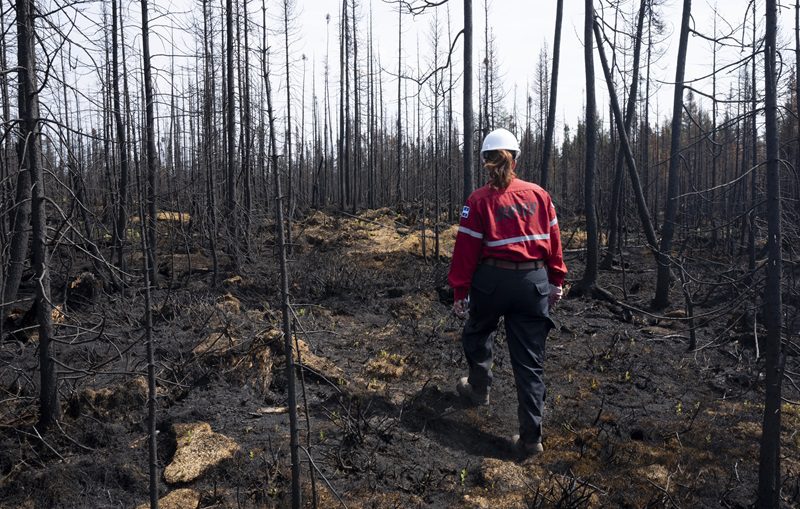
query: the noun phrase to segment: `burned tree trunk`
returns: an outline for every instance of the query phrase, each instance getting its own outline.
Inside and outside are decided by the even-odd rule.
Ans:
[[[595,204],[595,180],[597,132],[595,81],[593,51],[593,31],[594,13],[592,0],[585,0],[584,55],[586,82],[586,100],[585,123],[586,127],[584,197],[584,204],[586,220],[586,267],[582,278],[573,288],[573,294],[579,295],[595,290],[598,271],[598,261],[599,255],[597,218]]]
[[[31,179],[30,168],[22,156],[28,155],[26,150],[28,137],[21,135],[17,142],[17,148],[19,164],[16,179],[16,189],[13,203],[10,207],[2,206],[2,212],[12,214],[10,223],[11,233],[7,265],[2,269],[5,271],[0,306],[0,324],[4,321],[8,308],[16,300],[27,257],[30,231],[29,226],[31,219]],[[18,72],[18,80],[21,91],[27,75],[27,56],[19,48],[18,61],[20,68]],[[7,89],[5,74],[3,78],[3,99],[4,119],[10,119],[9,95]],[[2,51],[3,63],[2,68],[5,69],[5,34],[2,35],[3,45]],[[4,164],[10,165],[10,153],[4,153]],[[21,92],[18,101],[26,100]],[[18,17],[17,21],[18,25],[25,23]],[[23,37],[18,33],[18,39]],[[18,6],[18,10],[24,8]],[[20,109],[24,106],[20,103]]]
[[[15,198],[11,211],[13,219],[8,261],[3,289],[2,311],[0,319],[4,318],[7,308],[16,300],[25,265],[28,250],[29,236],[29,226],[31,218],[31,178],[30,171],[23,159],[19,159],[21,164],[17,174]],[[26,153],[26,138],[22,136],[18,142],[18,158]]]
[[[290,50],[289,41],[289,22],[291,5],[289,0],[284,0],[282,8],[283,10],[285,71],[286,87],[286,116],[287,114],[285,151],[288,182],[287,219],[286,228],[287,244],[291,252],[291,237],[292,233],[291,222],[294,216],[294,183],[293,170],[292,121],[291,80],[290,82],[291,75],[289,55]]]
[[[262,0],[262,19],[264,23],[264,31],[262,37],[262,71],[266,92],[272,172],[274,180],[275,207],[275,223],[281,279],[281,296],[282,320],[286,366],[288,401],[290,424],[290,451],[292,467],[292,509],[298,509],[302,507],[300,477],[299,446],[295,366],[294,361],[293,335],[291,325],[289,301],[289,284],[287,264],[287,246],[284,228],[284,202],[281,190],[280,175],[278,169],[278,156],[275,132],[275,120],[272,102],[272,92],[267,59],[266,12],[265,0]]]
[[[41,378],[39,427],[46,429],[53,425],[59,417],[59,405],[57,397],[57,379],[52,349],[53,326],[52,319],[53,306],[50,296],[50,276],[48,266],[48,252],[46,234],[46,204],[44,174],[41,158],[41,136],[35,46],[36,36],[34,23],[35,17],[35,5],[33,0],[20,0],[16,3],[18,39],[18,98],[20,121],[20,137],[19,160],[24,167],[20,173],[27,173],[30,177],[32,241],[31,245],[32,263],[36,282],[35,305],[39,329],[39,359]]]
[[[546,189],[548,184],[550,156],[552,148],[555,125],[555,118],[557,99],[558,75],[559,70],[561,31],[563,14],[563,0],[557,0],[557,5],[553,53],[552,72],[550,86],[549,103],[547,120],[543,143],[542,157],[540,169],[540,185]]]
[[[117,0],[112,0],[112,56],[113,108],[113,112],[116,125],[117,147],[120,163],[120,170],[118,192],[117,211],[114,228],[114,249],[116,253],[117,263],[120,269],[124,270],[124,258],[123,254],[126,235],[125,231],[127,218],[128,182],[129,169],[125,125],[122,118],[120,99],[118,47],[118,23]]]
[[[398,3],[398,73],[397,96],[397,125],[396,129],[397,147],[397,168],[396,191],[396,197],[399,204],[403,203],[402,180],[403,148],[402,125],[402,27],[402,5]]]
[[[641,0],[634,46],[633,67],[630,90],[623,123],[622,116],[609,66],[604,51],[599,24],[595,22],[594,30],[605,78],[607,84],[616,126],[619,132],[620,146],[616,160],[610,216],[608,251],[600,267],[608,269],[612,267],[618,229],[619,209],[621,205],[621,190],[623,186],[623,162],[627,163],[640,218],[649,244],[652,250],[656,248],[657,242],[653,225],[644,197],[629,140],[637,96],[639,71],[639,61],[645,12],[647,8],[647,0]]]
[[[783,306],[781,291],[782,267],[781,185],[780,180],[779,139],[777,117],[776,50],[777,11],[776,0],[766,0],[765,82],[765,113],[767,176],[768,263],[766,270],[766,284],[763,309],[767,330],[765,354],[765,401],[759,464],[758,507],[763,508],[779,507],[781,482],[780,463],[781,416],[781,392],[784,360],[781,335]]]
[[[227,80],[225,109],[226,107],[227,149],[226,199],[225,206],[229,253],[238,272],[240,262],[239,251],[239,229],[237,209],[236,186],[236,145],[235,92],[233,53],[233,7],[232,0],[226,0],[226,58]]]
[[[463,100],[464,134],[463,165],[464,180],[463,191],[463,201],[465,202],[474,189],[473,178],[473,129],[474,129],[472,96],[473,92],[473,67],[472,63],[473,39],[472,6],[472,0],[464,0],[464,87]]]
[[[157,240],[156,227],[157,207],[156,203],[157,185],[157,152],[155,138],[155,121],[153,85],[150,60],[147,0],[142,0],[142,40],[144,88],[146,106],[145,131],[145,158],[147,166],[147,175],[146,198],[147,202],[146,221],[149,248],[145,256],[149,256],[150,283],[154,284],[156,280],[156,266]]]
[[[150,312],[149,288],[156,282],[156,254],[157,250],[156,217],[156,184],[157,158],[155,139],[154,101],[150,61],[148,4],[146,0],[141,1],[142,24],[142,44],[145,98],[146,102],[145,149],[147,165],[147,209],[146,221],[147,235],[142,236],[143,257],[147,274],[145,279],[147,299],[145,315],[147,340],[148,378],[148,413],[149,491],[151,508],[158,508],[158,476],[156,426],[156,385],[152,328],[152,318]]]
[[[688,42],[689,25],[691,14],[691,0],[684,0],[675,79],[674,84],[673,111],[671,127],[671,143],[668,176],[666,209],[662,229],[662,236],[659,249],[657,279],[653,307],[657,309],[662,309],[668,305],[670,286],[672,279],[670,254],[672,246],[678,209],[680,150],[682,119],[685,66]]]
[[[213,42],[211,38],[211,18],[208,0],[203,0],[202,6],[203,14],[203,63],[204,67],[203,80],[203,133],[202,156],[206,173],[206,211],[208,215],[208,224],[207,228],[209,245],[212,261],[212,277],[211,286],[216,287],[219,270],[219,264],[216,240],[217,230],[216,188],[214,157],[216,138],[214,134],[214,95],[215,97],[213,70]]]

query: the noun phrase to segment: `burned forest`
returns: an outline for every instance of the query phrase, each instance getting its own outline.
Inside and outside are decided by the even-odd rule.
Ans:
[[[81,508],[697,508],[800,508],[800,502],[800,1],[601,0],[533,2],[518,0],[177,0],[170,2],[8,0],[0,10],[0,509]],[[546,344],[543,452],[521,460],[510,437],[518,431],[516,369],[505,327],[495,333],[491,402],[469,406],[455,385],[467,371],[458,301],[447,280],[468,197],[488,182],[480,143],[497,128],[508,129],[519,142],[516,175],[547,190],[557,213],[567,275]]]

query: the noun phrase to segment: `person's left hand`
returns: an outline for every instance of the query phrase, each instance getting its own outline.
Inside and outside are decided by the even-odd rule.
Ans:
[[[548,297],[548,301],[549,307],[552,310],[555,306],[562,298],[563,294],[563,290],[561,286],[557,285],[550,284],[550,292]]]
[[[468,309],[468,304],[466,299],[462,299],[454,301],[453,306],[453,312],[457,317],[462,319],[466,318]]]

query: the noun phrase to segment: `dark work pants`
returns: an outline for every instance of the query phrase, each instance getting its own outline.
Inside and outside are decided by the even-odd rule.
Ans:
[[[518,415],[521,440],[527,443],[541,442],[542,428],[542,413],[545,396],[545,387],[543,379],[543,364],[545,356],[545,340],[553,323],[549,317],[548,301],[549,285],[546,269],[522,270],[503,269],[480,264],[473,277],[470,293],[469,316],[462,334],[462,342],[469,368],[468,382],[476,392],[485,393],[492,384],[493,338],[500,317],[504,315],[506,333],[518,397]]]

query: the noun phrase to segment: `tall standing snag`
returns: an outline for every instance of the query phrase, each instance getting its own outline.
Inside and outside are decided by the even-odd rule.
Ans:
[[[281,295],[282,319],[286,365],[287,386],[290,423],[290,449],[292,468],[292,509],[298,509],[302,506],[300,482],[299,443],[295,371],[289,301],[289,285],[287,265],[287,246],[284,227],[284,202],[281,190],[280,175],[278,169],[278,156],[275,132],[275,124],[270,77],[267,59],[266,18],[266,0],[262,0],[262,20],[264,24],[262,39],[262,70],[265,87],[269,128],[269,137],[271,156],[270,160],[274,181],[275,207],[275,223],[281,279]]]
[[[473,178],[473,105],[472,101],[473,75],[472,55],[473,37],[472,12],[472,0],[464,0],[464,83],[463,106],[464,128],[463,169],[463,201],[465,203],[474,189]]]
[[[398,3],[398,50],[397,93],[397,125],[396,129],[397,145],[397,168],[396,191],[396,195],[398,203],[402,203],[403,199],[402,186],[402,168],[403,158],[402,115],[402,8],[402,4]]]
[[[156,207],[157,179],[157,160],[158,154],[155,141],[155,128],[154,99],[149,46],[149,28],[147,0],[142,0],[141,4],[142,14],[142,51],[145,100],[146,104],[145,133],[146,140],[144,145],[147,170],[147,196],[146,223],[149,248],[147,254],[150,258],[149,263],[150,284],[155,284],[157,278],[156,271],[157,264],[156,260],[157,246],[156,223],[157,211]]]
[[[237,174],[236,163],[236,139],[234,70],[233,55],[233,7],[232,0],[226,0],[226,59],[227,77],[226,100],[225,104],[226,110],[227,146],[226,205],[225,211],[228,230],[229,253],[237,270],[239,269],[239,227],[237,215],[236,190],[236,180]]]
[[[144,84],[146,104],[145,149],[147,165],[147,200],[148,216],[145,224],[149,232],[142,240],[145,261],[146,279],[146,309],[145,314],[147,339],[148,381],[149,480],[151,509],[158,509],[158,481],[155,404],[156,400],[156,388],[152,326],[152,318],[150,312],[149,287],[156,282],[156,267],[155,263],[157,246],[156,225],[156,177],[157,155],[155,141],[154,103],[150,59],[148,4],[147,0],[141,0],[142,22],[142,44],[144,75]]]
[[[240,72],[240,83],[241,93],[240,108],[242,112],[242,133],[241,137],[242,155],[241,165],[244,185],[243,191],[244,197],[243,225],[240,229],[245,248],[245,256],[249,259],[251,255],[251,232],[253,209],[252,169],[251,154],[253,146],[252,112],[250,86],[250,65],[249,56],[250,52],[249,41],[249,22],[247,1],[243,1],[241,6],[244,29],[243,41],[239,42],[243,45],[242,68]]]
[[[112,0],[112,59],[113,107],[113,111],[116,127],[117,149],[119,153],[120,167],[118,200],[114,231],[114,248],[116,252],[117,263],[120,269],[124,270],[125,259],[123,255],[126,232],[128,184],[128,177],[129,169],[125,125],[122,120],[119,79],[118,34],[118,23],[117,0]]]
[[[22,166],[20,174],[27,172],[30,184],[32,241],[31,246],[32,263],[36,281],[35,304],[39,336],[39,363],[41,378],[39,427],[48,429],[59,418],[59,406],[57,398],[57,379],[52,349],[52,303],[50,297],[50,281],[46,232],[47,219],[44,175],[41,158],[41,134],[36,63],[35,5],[33,0],[19,0],[16,5],[17,13],[18,48],[18,100],[20,120],[20,133],[18,151],[18,158]],[[22,251],[28,247],[23,244]]]
[[[795,100],[796,136],[795,169],[800,168],[800,80],[800,76],[795,76],[795,87],[794,92]],[[800,0],[795,0],[795,7],[795,72],[800,74]],[[797,185],[795,189],[796,202],[795,203],[795,211],[800,213],[800,185]]]
[[[349,109],[347,111],[345,104],[349,108],[349,101],[348,97],[349,91],[349,74],[347,61],[348,49],[345,39],[346,26],[348,22],[347,7],[346,0],[343,0],[340,21],[340,74],[339,79],[340,83],[339,96],[340,96],[339,109],[338,158],[337,156],[338,170],[339,198],[339,208],[343,211],[345,207],[346,185],[345,176],[349,170],[349,158],[347,150],[348,133],[346,131],[346,125],[348,125]]]
[[[7,237],[10,216],[7,212],[11,204],[11,188],[7,181],[10,171],[14,164],[13,159],[13,149],[3,129],[0,133],[4,140],[0,144],[0,202],[0,234],[4,241]],[[0,103],[2,103],[2,116],[0,121],[5,125],[11,118],[11,112],[9,86],[9,76],[3,73],[0,77]],[[6,35],[5,31],[0,36],[0,68],[7,69],[7,50]],[[0,244],[4,254],[0,254],[0,263],[5,264],[5,246]],[[2,334],[2,320],[0,320],[0,334]],[[2,298],[2,290],[0,290],[0,298]]]
[[[598,50],[605,78],[609,92],[609,96],[616,126],[619,135],[620,145],[616,171],[620,174],[615,176],[615,186],[623,182],[616,183],[617,178],[621,180],[621,173],[623,156],[627,165],[640,218],[649,247],[655,251],[657,244],[655,231],[641,186],[635,162],[628,135],[633,115],[633,110],[636,94],[636,82],[639,74],[635,71],[624,122],[614,86],[609,65],[603,49],[602,38],[597,20],[594,25],[594,32],[597,40]],[[641,26],[645,5],[643,0],[639,20],[639,29],[637,33],[641,36]],[[609,242],[609,256],[613,258],[613,242]],[[638,47],[637,45],[634,67],[638,62]],[[617,213],[611,213],[612,220]]]
[[[585,131],[586,132],[584,193],[586,224],[586,265],[583,277],[573,288],[573,293],[577,295],[592,291],[596,286],[598,270],[598,229],[595,205],[595,178],[597,134],[597,123],[593,45],[593,34],[594,12],[592,0],[585,0],[584,53],[584,58],[586,82]]]
[[[781,341],[782,317],[783,308],[781,291],[782,263],[781,186],[780,182],[779,139],[777,123],[776,58],[777,0],[766,0],[765,80],[765,132],[767,171],[767,181],[768,259],[763,311],[767,330],[765,353],[766,390],[759,465],[758,507],[763,508],[779,507],[781,482],[780,465],[781,410],[781,392],[784,360]]]
[[[31,219],[31,173],[29,167],[21,157],[25,152],[27,137],[21,136],[17,144],[19,165],[16,181],[16,189],[13,204],[9,209],[1,208],[4,214],[8,209],[12,216],[10,227],[12,227],[7,266],[2,268],[6,271],[1,286],[2,290],[0,305],[0,327],[5,319],[8,308],[16,299],[25,266],[30,233],[29,226]],[[23,81],[27,76],[27,69],[26,64],[22,62],[23,58],[27,62],[27,54],[19,47],[18,52],[18,76],[19,86],[23,88]],[[9,102],[4,75],[3,90],[4,118],[11,118],[10,110],[7,106]],[[27,94],[20,94],[18,101],[27,100]],[[17,19],[18,27],[23,21],[18,12]],[[6,164],[10,164],[10,154],[5,154]],[[18,28],[18,40],[22,41],[23,36]],[[2,51],[5,58],[5,42]],[[17,5],[18,11],[25,8]],[[5,33],[1,38],[5,40]],[[2,69],[7,68],[4,63]],[[21,110],[23,104],[19,104]]]
[[[644,21],[648,0],[641,0],[639,9],[636,33],[634,41],[633,70],[627,104],[623,123],[612,75],[603,48],[602,36],[597,18],[595,22],[595,33],[598,51],[603,69],[616,125],[619,132],[620,146],[616,156],[611,205],[609,213],[609,236],[607,253],[600,266],[605,269],[611,269],[619,233],[619,211],[622,206],[623,172],[623,161],[627,163],[639,214],[650,248],[655,250],[657,243],[653,226],[640,183],[631,146],[629,142],[638,92],[639,66]]]
[[[286,148],[286,162],[288,181],[287,221],[286,225],[287,245],[291,247],[291,222],[294,215],[293,155],[292,136],[292,124],[291,80],[289,34],[290,26],[289,24],[291,12],[293,8],[293,1],[287,0],[283,0],[282,8],[283,12],[285,63],[286,95],[286,140],[285,144]]]
[[[208,216],[208,239],[212,262],[212,274],[211,287],[216,286],[219,269],[216,240],[217,232],[216,191],[215,165],[214,161],[216,140],[214,127],[214,120],[215,96],[213,70],[213,43],[211,33],[211,18],[208,0],[203,0],[202,4],[203,18],[203,111],[203,134],[202,155],[206,173],[206,212]]]
[[[670,252],[671,252],[679,201],[679,182],[680,148],[683,105],[683,95],[686,57],[688,42],[689,25],[691,14],[691,0],[684,0],[674,87],[673,107],[671,129],[671,140],[668,176],[666,209],[663,222],[661,243],[659,247],[657,277],[655,295],[652,305],[656,309],[662,309],[668,305],[670,285],[672,280]]]
[[[553,141],[553,137],[555,126],[555,119],[557,100],[558,76],[559,70],[561,31],[563,15],[563,0],[557,0],[557,5],[553,53],[552,70],[550,86],[549,102],[548,113],[544,138],[543,143],[542,158],[540,166],[540,185],[547,189],[548,182],[550,157]]]

